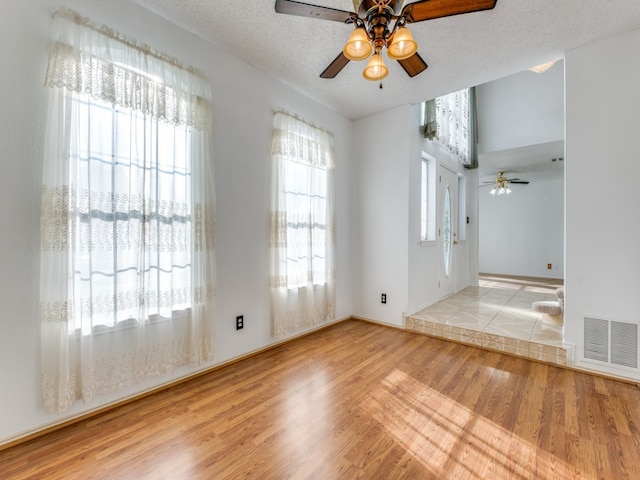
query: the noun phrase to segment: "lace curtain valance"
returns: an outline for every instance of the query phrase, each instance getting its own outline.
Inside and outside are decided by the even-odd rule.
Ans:
[[[54,29],[45,81],[45,87],[65,88],[70,91],[89,95],[93,100],[99,100],[153,116],[173,125],[184,125],[201,130],[211,131],[211,97],[208,84],[194,69],[184,67],[176,60],[166,55],[154,51],[146,45],[135,42],[105,26],[99,26],[69,9],[59,9],[55,15]]]
[[[272,155],[290,159],[310,165],[323,168],[333,168],[333,149],[326,146],[334,144],[332,133],[308,123],[294,115],[284,111],[275,111],[276,120],[273,132]]]

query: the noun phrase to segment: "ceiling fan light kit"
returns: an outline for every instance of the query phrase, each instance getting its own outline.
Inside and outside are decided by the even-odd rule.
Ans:
[[[350,61],[361,61],[371,56],[373,49],[368,36],[364,28],[359,27],[359,28],[354,29],[343,49],[344,54]]]
[[[505,172],[499,171],[497,179],[484,183],[493,183],[494,185],[489,193],[492,195],[501,196],[510,194],[512,191],[509,186],[511,183],[518,184],[529,184],[529,181],[518,179],[520,178],[508,178],[504,176]]]
[[[353,0],[354,11],[350,12],[291,0],[276,0],[274,10],[278,13],[315,18],[355,25],[355,29],[351,34],[342,51],[320,75],[321,78],[334,78],[351,61],[370,59],[363,72],[363,77],[368,80],[379,81],[386,77],[389,72],[382,59],[381,52],[386,47],[389,58],[398,61],[408,75],[414,77],[429,67],[417,52],[418,46],[406,24],[466,13],[493,9],[498,0],[419,0],[403,6],[404,0]]]
[[[371,56],[369,61],[362,74],[365,79],[372,81],[379,81],[385,78],[388,74],[388,69],[385,65],[383,61],[381,53],[376,53]]]
[[[511,190],[508,185],[508,182],[502,183],[499,185],[494,186],[490,192],[491,195],[495,195],[499,196],[512,193],[511,192]]]
[[[400,27],[393,36],[392,41],[387,50],[388,57],[395,60],[403,60],[412,56],[417,52],[418,46],[414,40],[411,33],[407,27]]]

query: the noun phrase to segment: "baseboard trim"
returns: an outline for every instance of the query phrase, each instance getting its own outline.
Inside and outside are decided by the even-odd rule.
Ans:
[[[279,340],[260,348],[222,362],[191,373],[182,377],[163,383],[137,393],[80,413],[38,427],[34,429],[25,431],[0,442],[0,452],[74,424],[99,415],[114,409],[142,399],[146,397],[234,364],[253,357],[299,339],[305,337],[343,322],[353,319],[355,317],[349,316],[330,322],[326,322],[311,329],[287,338]]]
[[[351,319],[361,321],[379,326],[385,327],[402,331],[407,331],[405,325],[395,325],[380,321],[364,317],[356,316],[352,316]]]

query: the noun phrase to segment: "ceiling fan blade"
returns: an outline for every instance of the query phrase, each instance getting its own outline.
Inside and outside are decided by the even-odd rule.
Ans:
[[[353,13],[346,11],[320,6],[305,3],[291,0],[276,0],[275,5],[275,11],[278,13],[329,20],[344,23],[350,23]]]
[[[517,180],[513,179],[515,180],[509,180],[509,183],[514,184],[528,184],[531,182],[522,180]]]
[[[491,9],[495,7],[497,0],[422,0],[405,5],[403,9],[401,15],[407,15],[407,22],[417,22],[455,15]]]
[[[403,68],[410,77],[413,77],[417,75],[428,68],[428,65],[417,52],[409,58],[402,60],[397,60]]]
[[[320,75],[320,77],[328,79],[335,78],[340,71],[349,63],[349,59],[341,52],[333,61]]]

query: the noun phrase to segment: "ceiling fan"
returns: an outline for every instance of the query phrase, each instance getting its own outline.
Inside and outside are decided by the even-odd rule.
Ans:
[[[382,59],[381,52],[383,48],[387,48],[387,53],[390,58],[397,60],[410,77],[416,76],[429,67],[417,52],[418,47],[405,24],[412,23],[471,12],[494,9],[497,0],[419,0],[403,6],[403,0],[353,0],[354,11],[350,12],[291,0],[275,0],[275,12],[280,13],[336,21],[347,24],[353,24],[355,28],[341,52],[320,75],[321,78],[334,78],[352,60],[357,61],[370,58],[363,72],[363,77],[368,80],[379,81],[387,76],[388,70]]]
[[[517,178],[508,178],[504,176],[504,172],[498,172],[498,177],[491,181],[486,181],[482,183],[489,184],[493,184],[493,187],[489,194],[496,195],[502,195],[511,193],[510,184],[528,184],[531,182]]]

